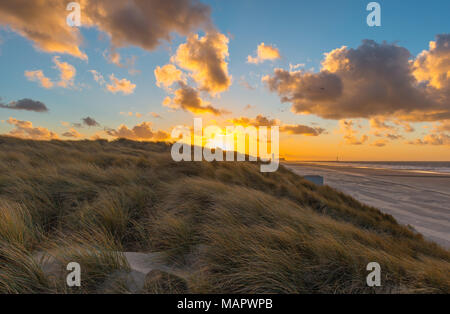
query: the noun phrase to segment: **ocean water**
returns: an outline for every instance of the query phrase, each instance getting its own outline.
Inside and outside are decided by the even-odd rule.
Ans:
[[[432,162],[427,161],[425,162],[420,161],[418,162],[402,162],[397,161],[393,162],[389,161],[367,162],[366,161],[348,162],[343,161],[341,162],[313,162],[319,164],[324,164],[332,166],[347,166],[358,168],[383,169],[401,170],[406,171],[420,173],[431,173],[446,174],[450,174],[450,162],[438,162],[440,161]]]

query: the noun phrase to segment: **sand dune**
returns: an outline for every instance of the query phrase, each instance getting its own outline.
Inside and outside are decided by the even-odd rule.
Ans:
[[[450,247],[450,176],[434,174],[425,174],[396,170],[389,170],[358,168],[307,163],[288,163],[284,165],[299,175],[323,175],[326,184],[352,196],[362,202],[375,207],[386,213],[393,215],[400,223],[412,226],[426,237],[446,247]]]

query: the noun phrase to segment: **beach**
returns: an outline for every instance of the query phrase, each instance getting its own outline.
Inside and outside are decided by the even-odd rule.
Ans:
[[[313,163],[283,162],[285,166],[301,176],[310,175],[319,175],[324,177],[324,183],[340,191],[350,195],[361,202],[379,209],[383,212],[394,216],[400,224],[410,225],[428,239],[450,249],[450,174],[407,170],[381,169],[365,167],[357,167],[343,163]]]

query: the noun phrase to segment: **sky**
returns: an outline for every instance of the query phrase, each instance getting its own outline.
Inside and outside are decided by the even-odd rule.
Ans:
[[[450,160],[450,35],[450,1],[377,1],[380,5],[381,26],[368,27],[366,18],[372,12],[365,10],[370,1],[357,0],[283,1],[253,0],[170,1],[154,0],[79,0],[81,25],[72,27],[67,24],[67,4],[71,1],[51,0],[34,1],[18,0],[14,1],[0,0],[0,134],[42,140],[54,139],[69,140],[105,138],[111,140],[122,137],[142,141],[170,140],[171,129],[179,125],[192,127],[194,117],[202,117],[205,125],[280,126],[280,156],[290,160],[353,160]]]

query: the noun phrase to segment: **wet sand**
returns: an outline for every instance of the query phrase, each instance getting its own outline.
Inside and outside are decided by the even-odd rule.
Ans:
[[[335,166],[309,163],[291,163],[285,162],[284,165],[299,175],[319,175],[324,177],[324,183],[349,195],[364,203],[377,208],[395,217],[399,223],[412,226],[427,238],[445,247],[450,249],[450,175],[444,175],[396,170],[357,168],[340,164]]]

